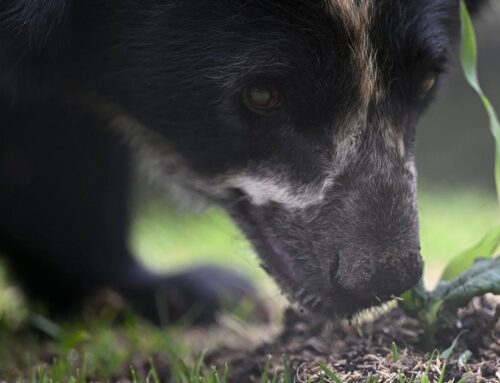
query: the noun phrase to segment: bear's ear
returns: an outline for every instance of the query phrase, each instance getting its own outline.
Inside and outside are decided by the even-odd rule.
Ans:
[[[17,39],[28,44],[32,47],[40,47],[50,40],[53,35],[64,25],[67,18],[71,0],[4,0],[0,2],[0,33]]]

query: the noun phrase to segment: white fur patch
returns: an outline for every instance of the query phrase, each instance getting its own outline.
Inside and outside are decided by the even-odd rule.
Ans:
[[[94,95],[90,95],[81,99],[82,105],[89,107],[94,113],[98,113],[102,117],[109,119],[109,127],[125,140],[132,150],[132,154],[135,159],[133,163],[137,177],[141,181],[146,182],[158,187],[167,194],[167,197],[183,207],[202,209],[208,204],[207,195],[218,196],[224,191],[188,168],[183,159],[163,136],[145,126],[116,106]]]
[[[377,69],[375,63],[375,53],[370,41],[370,30],[374,13],[375,7],[372,0],[364,0],[360,1],[352,0],[329,0],[330,11],[341,19],[349,36],[353,59],[353,64],[358,75],[359,87],[359,94],[363,105],[367,106],[376,91],[377,75]]]
[[[381,123],[383,124],[383,139],[387,150],[391,151],[397,155],[400,159],[404,160],[406,156],[406,148],[402,131],[398,130],[395,126],[393,122],[387,119],[382,119]]]
[[[186,166],[183,160],[162,136],[125,115],[120,115],[113,120],[112,126],[125,136],[133,151],[136,162],[136,172],[139,178],[159,187],[167,194],[168,198],[185,207],[189,208],[202,209],[208,204],[206,193],[215,193],[209,182],[197,175]]]
[[[294,187],[281,176],[276,175],[270,177],[248,174],[241,174],[230,176],[225,179],[224,184],[231,187],[240,189],[249,197],[252,204],[258,206],[271,202],[275,202],[289,209],[302,209],[320,202],[323,200],[326,190],[330,183],[327,178],[321,185],[313,186],[315,185]]]
[[[412,158],[405,162],[405,168],[409,173],[413,175],[414,178],[417,178],[417,170],[414,159]]]

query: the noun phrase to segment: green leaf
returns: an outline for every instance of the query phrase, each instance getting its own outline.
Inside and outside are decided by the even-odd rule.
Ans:
[[[493,229],[484,236],[477,244],[461,253],[450,261],[446,267],[441,277],[441,280],[450,280],[458,276],[463,273],[473,265],[476,259],[481,258],[490,258],[497,254],[495,253],[500,246],[500,226]]]
[[[423,279],[421,279],[416,286],[402,294],[402,301],[399,301],[399,305],[408,313],[415,314],[421,310],[428,304],[429,294],[424,285]]]
[[[490,129],[496,141],[496,150],[495,175],[497,190],[497,196],[500,204],[500,125],[497,114],[490,101],[483,92],[479,82],[477,68],[477,47],[476,38],[472,21],[464,1],[461,0],[460,6],[461,28],[461,62],[464,74],[468,82],[477,93],[481,100],[488,115],[490,124]]]
[[[487,293],[500,294],[500,258],[488,260],[479,260],[467,271],[453,280],[439,283],[438,287],[431,293],[432,300],[438,301],[442,302],[439,313],[440,318],[444,318],[447,316],[455,316],[457,308],[465,306],[473,297],[482,295]]]
[[[477,72],[477,45],[475,33],[473,26],[472,21],[464,1],[461,1],[460,6],[461,30],[461,48],[460,46],[461,63],[464,74],[467,80],[470,84],[478,93],[483,93],[479,84]]]
[[[469,330],[463,330],[456,336],[451,345],[448,349],[444,350],[440,355],[440,358],[445,360],[450,358],[452,355],[454,351],[461,336]]]

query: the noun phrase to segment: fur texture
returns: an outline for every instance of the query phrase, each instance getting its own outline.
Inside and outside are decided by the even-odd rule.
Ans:
[[[181,313],[196,303],[213,308],[218,287],[207,285],[207,278],[152,276],[135,263],[126,248],[129,177],[134,162],[175,197],[187,194],[222,207],[237,221],[260,255],[264,266],[292,299],[328,316],[347,315],[404,291],[419,279],[422,271],[415,190],[414,142],[416,123],[433,96],[459,34],[458,0],[275,0],[225,1],[43,0],[9,0],[0,4],[0,95],[2,135],[0,157],[0,246],[31,293],[61,305],[106,284],[129,296],[138,309],[151,314],[155,294],[161,290],[174,311]],[[279,106],[261,113],[248,106],[248,89],[277,90]],[[251,289],[244,280],[228,273],[216,276],[222,287],[248,293]]]

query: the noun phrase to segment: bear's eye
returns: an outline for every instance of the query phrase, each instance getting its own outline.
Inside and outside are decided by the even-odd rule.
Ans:
[[[435,73],[430,72],[424,77],[420,84],[420,92],[423,96],[424,95],[429,92],[433,89],[436,83],[436,77]]]
[[[264,113],[269,112],[279,107],[281,103],[281,95],[277,87],[273,86],[251,86],[244,89],[243,96],[243,100],[246,106],[251,110],[258,113]]]

